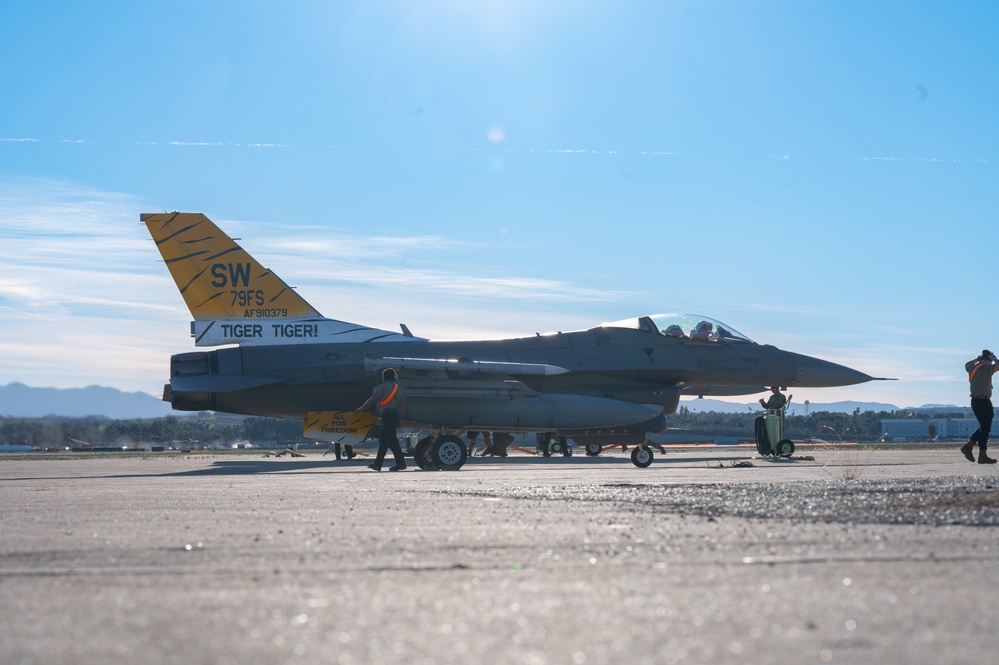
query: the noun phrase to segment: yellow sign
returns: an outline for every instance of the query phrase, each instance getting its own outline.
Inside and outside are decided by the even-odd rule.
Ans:
[[[337,411],[309,411],[304,422],[304,436],[311,439],[357,445],[363,441],[374,424],[377,417],[373,412]]]

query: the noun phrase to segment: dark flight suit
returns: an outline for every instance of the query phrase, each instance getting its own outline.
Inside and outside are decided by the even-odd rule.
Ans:
[[[992,376],[998,366],[979,357],[965,364],[969,375],[971,402],[972,409],[979,423],[979,427],[970,438],[970,443],[977,443],[981,454],[985,454],[994,414],[994,409],[991,401],[992,391]]]
[[[385,381],[374,388],[373,394],[382,426],[376,458],[371,468],[381,469],[388,449],[391,449],[395,459],[395,469],[406,469],[406,463],[398,440],[397,429],[400,422],[400,406],[404,391],[399,384],[389,381]]]

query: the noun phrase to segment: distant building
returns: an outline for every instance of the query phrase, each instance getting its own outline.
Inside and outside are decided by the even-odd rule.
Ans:
[[[935,425],[937,438],[960,438],[967,439],[979,427],[976,418],[882,418],[881,423],[881,431],[889,440],[897,438],[923,439],[930,438],[930,424]]]

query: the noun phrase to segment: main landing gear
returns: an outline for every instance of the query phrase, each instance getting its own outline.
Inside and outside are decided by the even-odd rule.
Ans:
[[[537,437],[538,441],[538,451],[546,457],[559,454],[570,456],[572,452],[567,445],[566,438],[562,436],[555,436],[551,433],[539,433]],[[636,446],[631,453],[631,461],[636,467],[645,468],[651,465],[654,457],[652,446],[647,443],[643,443]],[[602,452],[604,447],[599,443],[589,442],[583,447],[588,456],[597,456]],[[660,445],[660,452],[664,452]]]
[[[455,435],[443,433],[440,428],[434,428],[430,436],[420,439],[414,449],[414,461],[422,470],[436,470],[457,471],[463,466],[467,459],[467,449],[464,441]]]
[[[640,444],[633,449],[631,453],[631,459],[634,464],[640,468],[646,468],[651,464],[654,455],[653,448],[658,448],[660,453],[665,454],[666,451],[661,444],[650,443],[647,439],[644,443]],[[605,448],[617,448],[619,445],[612,445],[604,446],[599,443],[591,443],[586,443],[584,448],[587,455],[592,456],[599,456]],[[620,446],[626,451],[628,443]]]

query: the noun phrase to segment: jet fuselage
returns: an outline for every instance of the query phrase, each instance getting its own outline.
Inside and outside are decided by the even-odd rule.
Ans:
[[[634,422],[637,412],[632,405],[655,405],[662,414],[674,413],[680,395],[753,394],[770,385],[824,387],[856,383],[871,378],[848,367],[746,341],[676,339],[647,330],[599,327],[588,330],[500,340],[439,342],[423,341],[246,346],[175,356],[172,397],[175,408],[301,418],[309,411],[354,409],[368,397],[380,367],[396,366],[408,395],[406,419],[422,423],[500,429],[536,429],[559,421],[523,418],[537,400],[549,400],[547,409],[577,408],[592,409],[591,418],[575,413],[572,430],[593,425]],[[551,376],[518,376],[516,380],[495,373],[406,368],[406,360],[393,359],[460,359],[556,366],[569,372]],[[269,383],[239,387],[245,376]],[[222,390],[197,390],[199,382],[208,389],[217,384]],[[183,375],[176,367],[189,367]]]

